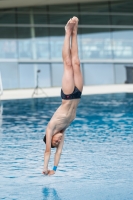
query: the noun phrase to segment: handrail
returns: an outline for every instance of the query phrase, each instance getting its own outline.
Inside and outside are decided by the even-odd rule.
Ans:
[[[1,72],[0,73],[0,97],[3,93],[3,87],[2,83]]]

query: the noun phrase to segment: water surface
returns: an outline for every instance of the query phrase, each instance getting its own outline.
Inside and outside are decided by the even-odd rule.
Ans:
[[[113,200],[133,200],[133,94],[124,94],[113,94],[99,95],[83,96],[77,110],[77,116],[65,133],[65,142],[60,162],[56,174],[50,177],[41,174],[43,167],[43,153],[45,146],[42,140],[46,126],[54,112],[61,103],[61,98],[45,98],[21,100],[1,101],[0,138],[0,199],[15,200],[23,199],[28,200],[32,200],[36,199],[41,200]],[[54,150],[52,150],[51,160],[50,158],[49,168],[53,168]]]

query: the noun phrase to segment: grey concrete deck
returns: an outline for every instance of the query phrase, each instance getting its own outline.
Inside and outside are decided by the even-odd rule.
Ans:
[[[133,93],[133,84],[123,84],[119,85],[111,85],[89,86],[84,86],[83,91],[83,95],[99,94],[116,93]],[[21,99],[32,98],[32,95],[34,90],[32,89],[17,89],[15,90],[4,90],[2,95],[1,96],[1,100],[17,99]],[[44,92],[46,93],[48,97],[53,97],[60,96],[60,89],[62,88],[58,87],[57,88],[51,87],[53,88],[43,88]],[[45,97],[47,96],[40,91],[42,90],[39,90],[39,94],[38,95],[34,95],[34,98],[41,97]]]

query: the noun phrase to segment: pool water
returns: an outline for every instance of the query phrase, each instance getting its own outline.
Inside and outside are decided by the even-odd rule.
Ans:
[[[121,93],[123,94],[113,94],[99,95],[83,96],[77,110],[77,116],[65,133],[65,142],[60,162],[55,176],[45,176],[41,173],[43,168],[43,154],[45,147],[43,140],[44,133],[46,126],[54,112],[61,103],[61,98],[45,98],[22,100],[1,101],[0,136],[0,199],[13,200],[99,200],[133,200],[133,94]],[[54,151],[53,148],[49,165],[50,170],[53,167]]]

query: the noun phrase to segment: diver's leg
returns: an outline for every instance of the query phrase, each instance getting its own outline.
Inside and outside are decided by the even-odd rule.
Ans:
[[[83,79],[80,67],[80,61],[78,55],[78,48],[77,37],[78,23],[78,19],[77,17],[73,17],[72,20],[74,23],[75,21],[74,29],[73,27],[72,40],[71,53],[72,59],[72,63],[74,75],[74,83],[77,88],[81,91],[82,91],[83,87]]]
[[[65,33],[66,31],[65,36],[64,43],[62,53],[63,60],[64,66],[64,72],[62,82],[62,89],[65,94],[71,94],[73,92],[74,88],[74,78],[72,64],[71,56],[70,45],[71,36],[72,34],[74,25],[75,25],[73,21],[70,19],[66,25],[65,28]]]

